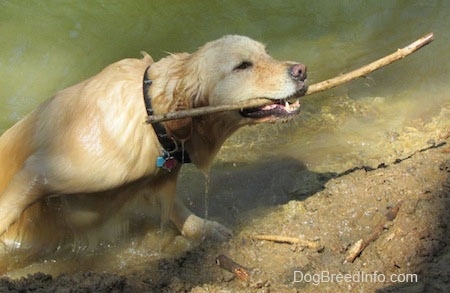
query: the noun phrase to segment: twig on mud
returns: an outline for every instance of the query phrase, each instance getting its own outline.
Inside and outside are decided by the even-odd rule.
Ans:
[[[434,37],[434,33],[430,33],[401,49],[399,49],[395,52],[350,72],[309,86],[305,94],[305,95],[309,95],[327,90],[368,74],[378,69],[405,57],[413,53],[433,41]],[[261,98],[241,103],[237,103],[233,105],[209,106],[167,113],[166,114],[152,115],[148,116],[147,123],[153,123],[189,117],[199,116],[213,113],[263,106],[274,102],[270,100]]]
[[[224,255],[220,255],[216,257],[216,262],[221,268],[226,270],[232,273],[237,276],[240,280],[247,282],[250,280],[250,270],[233,261],[233,260],[228,257]]]
[[[262,240],[283,243],[295,244],[299,246],[305,247],[319,251],[323,249],[322,245],[316,241],[310,241],[301,239],[297,237],[293,237],[276,235],[265,235],[257,234],[255,235],[250,235],[249,237],[256,240]]]
[[[387,221],[391,221],[395,219],[400,208],[402,204],[402,201],[400,201],[386,213],[384,218],[375,226],[370,235],[365,239],[360,239],[349,249],[348,254],[344,261],[344,265],[346,263],[353,262],[370,243],[376,240],[380,236],[384,229],[385,225]]]

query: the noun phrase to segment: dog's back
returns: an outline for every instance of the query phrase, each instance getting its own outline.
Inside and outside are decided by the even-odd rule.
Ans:
[[[112,126],[123,115],[131,115],[123,124],[131,136],[138,132],[138,128],[151,133],[147,135],[134,135],[144,141],[140,144],[132,143],[121,129],[117,129],[119,139],[124,138],[122,142],[130,144],[133,149],[139,149],[141,145],[147,147],[146,160],[140,160],[142,164],[151,164],[152,157],[147,154],[153,151],[158,154],[157,141],[153,143],[152,128],[145,124],[145,108],[140,87],[143,72],[148,65],[153,62],[147,54],[143,60],[135,59],[126,59],[113,64],[97,75],[76,85],[58,92],[55,96],[45,102],[6,131],[0,137],[0,274],[13,263],[7,257],[13,252],[36,257],[61,245],[61,241],[77,242],[66,238],[75,238],[89,229],[89,224],[83,224],[81,220],[88,222],[106,222],[107,218],[119,210],[116,205],[124,204],[128,198],[120,197],[110,203],[108,194],[97,197],[104,199],[82,209],[77,209],[77,205],[62,198],[43,199],[48,195],[55,195],[67,193],[77,193],[76,188],[89,190],[92,186],[76,179],[81,176],[92,178],[103,172],[95,172],[98,165],[92,160],[79,160],[84,170],[71,172],[80,176],[66,176],[69,164],[59,164],[57,150],[72,150],[75,155],[84,150],[76,142],[86,137],[81,135],[97,129],[91,127],[93,119],[98,117],[107,121]],[[100,116],[104,113],[96,111],[96,97],[111,98],[102,104],[106,107],[112,107],[108,117]],[[109,173],[112,177],[120,173],[134,174],[128,170],[109,168]],[[108,157],[104,164],[119,164],[121,160],[113,160]],[[118,225],[124,217],[120,214],[111,221]],[[59,189],[60,182],[74,188]],[[123,89],[126,94],[124,98],[115,91]],[[114,149],[117,143],[113,142],[104,146]],[[51,179],[59,175],[64,179],[55,182]],[[56,154],[49,160],[44,160],[48,153]],[[86,210],[93,211],[86,221]],[[135,108],[141,109],[138,113],[131,111]],[[83,104],[82,98],[91,102]],[[145,144],[147,140],[151,141],[151,145]],[[42,170],[42,174],[32,172]],[[126,105],[132,109],[127,111]]]

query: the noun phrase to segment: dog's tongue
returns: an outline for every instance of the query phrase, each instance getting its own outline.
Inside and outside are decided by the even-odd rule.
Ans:
[[[264,106],[260,109],[263,111],[266,111],[271,110],[277,107],[279,105],[275,104],[271,104],[269,105]]]

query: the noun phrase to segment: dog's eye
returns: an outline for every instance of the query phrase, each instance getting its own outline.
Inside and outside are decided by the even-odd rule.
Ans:
[[[242,70],[252,67],[253,64],[251,62],[247,61],[244,61],[242,62],[233,69],[238,70]]]

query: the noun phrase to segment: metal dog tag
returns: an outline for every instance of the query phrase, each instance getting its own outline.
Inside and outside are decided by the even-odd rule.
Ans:
[[[173,168],[176,166],[177,162],[175,158],[171,156],[159,156],[157,159],[156,164],[158,168],[161,168],[169,173],[172,172]]]
[[[173,157],[170,157],[166,159],[164,164],[163,164],[162,168],[168,172],[171,172],[175,166],[176,166],[177,162]]]

